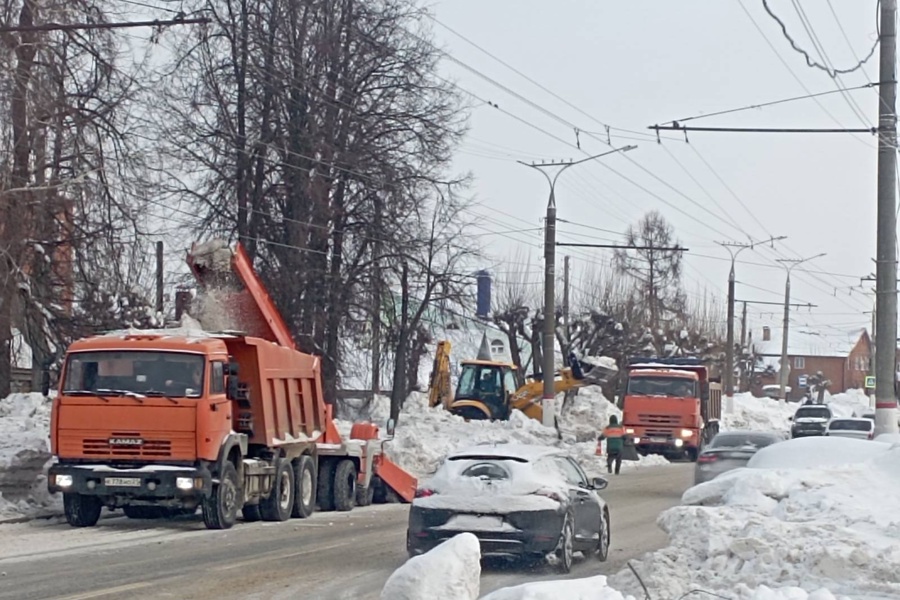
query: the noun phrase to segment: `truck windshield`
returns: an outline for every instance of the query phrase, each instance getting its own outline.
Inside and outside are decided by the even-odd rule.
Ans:
[[[201,397],[204,385],[204,355],[176,352],[132,351],[99,351],[95,352],[82,352],[71,354],[67,359],[63,393],[92,392],[108,396],[138,394],[147,396],[190,397]]]
[[[695,398],[699,396],[697,392],[697,382],[688,379],[675,377],[640,376],[629,378],[627,390],[627,395],[642,396],[660,396],[690,398]]]

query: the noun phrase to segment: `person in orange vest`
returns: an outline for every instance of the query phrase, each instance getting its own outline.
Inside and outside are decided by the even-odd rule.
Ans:
[[[612,415],[609,420],[609,424],[598,437],[598,443],[597,454],[600,455],[600,446],[602,441],[606,439],[606,449],[608,473],[613,473],[613,465],[615,462],[615,474],[619,475],[622,461],[622,453],[624,444],[625,430],[619,425],[617,416]]]

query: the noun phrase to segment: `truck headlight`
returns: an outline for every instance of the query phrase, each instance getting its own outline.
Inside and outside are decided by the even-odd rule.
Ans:
[[[55,476],[55,484],[59,487],[64,488],[68,488],[72,486],[74,482],[72,475],[61,474]]]
[[[674,442],[675,447],[681,447],[684,445],[684,441],[681,439],[675,439]]]
[[[682,429],[680,432],[681,437],[685,438],[692,437],[693,433],[693,431],[689,429]]]
[[[192,478],[188,477],[176,477],[176,487],[180,490],[191,490],[194,486],[194,482]]]
[[[636,431],[632,428],[626,428],[625,431],[626,434],[633,435],[635,432]]]
[[[634,443],[636,444],[640,444],[641,442],[641,438],[639,437],[635,437],[634,439]]]

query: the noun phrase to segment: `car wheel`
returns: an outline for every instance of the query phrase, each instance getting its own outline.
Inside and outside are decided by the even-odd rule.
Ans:
[[[599,533],[599,539],[597,552],[598,558],[601,562],[606,561],[608,557],[611,538],[610,519],[608,510],[604,509],[602,518],[601,519],[601,529]]]
[[[558,560],[557,569],[564,574],[570,573],[574,558],[574,528],[571,517],[567,516],[562,529],[559,545],[556,551],[556,556]]]

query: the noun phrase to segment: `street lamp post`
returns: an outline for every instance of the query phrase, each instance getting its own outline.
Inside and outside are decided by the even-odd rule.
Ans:
[[[517,161],[521,164],[535,169],[545,177],[550,187],[550,193],[547,207],[545,227],[545,243],[544,256],[545,260],[544,317],[542,344],[543,359],[542,363],[543,391],[542,407],[543,411],[543,425],[555,426],[555,375],[555,331],[556,327],[555,308],[555,271],[556,237],[556,216],[555,185],[560,175],[571,167],[615,153],[629,151],[636,148],[633,144],[575,161],[557,162],[535,164]],[[547,168],[559,168],[552,178],[542,169]]]
[[[814,256],[802,259],[779,259],[778,262],[782,263],[786,270],[784,315],[780,371],[779,382],[780,386],[779,395],[780,404],[784,405],[786,402],[786,388],[788,377],[788,365],[787,361],[788,349],[789,320],[790,316],[790,275],[792,270],[799,265],[820,257],[825,256],[825,252]]]

